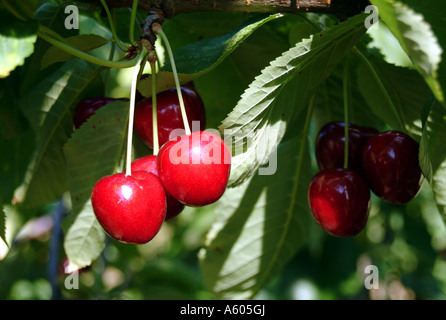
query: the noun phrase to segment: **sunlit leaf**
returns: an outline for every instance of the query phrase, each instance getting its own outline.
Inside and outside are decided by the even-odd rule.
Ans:
[[[18,20],[7,13],[0,11],[0,18],[3,22],[0,26],[0,78],[5,78],[17,67],[23,65],[26,58],[34,52],[34,44],[37,38],[36,34],[37,26],[36,22],[30,21],[26,22]]]
[[[380,17],[399,41],[402,47],[409,57],[416,68],[424,78],[427,83],[436,97],[440,102],[444,103],[444,93],[438,81],[438,71],[443,51],[435,34],[433,33],[432,28],[425,20],[422,14],[415,12],[413,9],[399,1],[393,0],[371,0],[371,3],[378,7]]]
[[[302,247],[308,235],[308,225],[310,215],[306,198],[306,194],[311,175],[311,163],[308,148],[300,155],[301,143],[298,137],[284,144],[279,148],[277,159],[277,171],[267,175],[256,175],[241,185],[227,190],[219,204],[216,211],[217,219],[207,236],[205,247],[199,252],[200,264],[207,286],[219,299],[250,299],[275,276],[279,273],[292,256]]]
[[[20,106],[36,134],[36,147],[21,186],[17,188],[14,194],[14,203],[30,206],[38,206],[59,199],[67,187],[65,158],[62,150],[63,146],[72,132],[72,117],[69,109],[76,103],[79,96],[97,75],[98,69],[80,60],[73,60],[68,62],[55,72],[44,79],[20,100]]]
[[[229,185],[233,186],[238,185],[255,173],[258,168],[267,161],[272,151],[277,147],[284,135],[287,128],[308,104],[311,95],[317,87],[329,74],[365,32],[364,21],[364,16],[358,15],[324,32],[316,34],[298,43],[275,60],[250,84],[234,109],[222,123],[220,130],[235,139],[229,141],[233,147],[234,154]]]

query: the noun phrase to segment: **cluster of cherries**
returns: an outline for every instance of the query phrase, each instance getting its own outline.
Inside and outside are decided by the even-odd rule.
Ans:
[[[366,225],[369,213],[371,195],[370,190],[378,197],[390,203],[397,204],[403,204],[408,202],[416,196],[421,188],[424,179],[418,161],[419,143],[404,133],[395,130],[380,132],[373,128],[360,126],[352,124],[348,124],[348,165],[345,169],[344,157],[345,153],[345,122],[330,122],[323,126],[318,133],[316,141],[316,159],[320,171],[313,177],[308,190],[308,200],[312,215],[321,228],[331,235],[342,237],[350,237],[359,233]]]
[[[99,223],[110,236],[119,241],[132,244],[145,244],[155,237],[164,222],[175,217],[182,212],[185,206],[197,207],[212,204],[224,194],[229,177],[231,165],[231,155],[228,147],[219,135],[204,130],[205,124],[205,111],[203,103],[192,83],[180,87],[188,122],[192,129],[193,122],[199,122],[198,128],[190,134],[185,134],[179,100],[176,88],[162,92],[157,95],[157,115],[158,139],[160,147],[158,154],[150,154],[134,160],[131,164],[131,174],[119,173],[106,176],[97,181],[92,191],[91,198],[93,209]],[[143,142],[149,147],[153,149],[152,99],[139,96],[135,105],[134,129]],[[89,98],[81,101],[75,108],[73,121],[76,129],[100,108],[114,101],[129,99]]]

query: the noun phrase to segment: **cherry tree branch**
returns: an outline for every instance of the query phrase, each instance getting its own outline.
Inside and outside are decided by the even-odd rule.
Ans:
[[[229,0],[139,0],[139,8],[146,10],[160,9],[165,13],[168,18],[182,13],[197,12],[207,12],[211,11],[218,12],[265,12],[269,13],[278,12],[291,12],[295,13],[300,12],[313,12],[334,14],[343,17],[347,17],[363,11],[365,7],[370,3],[366,0]],[[132,7],[133,0],[105,0],[110,7]],[[96,2],[100,4],[98,0],[92,1],[78,0],[82,2]]]

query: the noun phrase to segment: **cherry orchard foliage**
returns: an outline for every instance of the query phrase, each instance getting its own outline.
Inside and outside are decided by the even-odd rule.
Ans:
[[[371,0],[383,13],[383,22],[388,23],[392,37],[402,41],[404,51],[416,64],[415,68],[404,68],[391,65],[381,53],[368,47],[371,41],[379,42],[383,39],[372,39],[363,26],[364,14],[341,22],[335,17],[315,14],[297,15],[270,15],[229,13],[191,14],[166,20],[163,24],[168,35],[172,42],[182,83],[193,80],[214,125],[221,123],[221,133],[234,134],[227,143],[234,156],[231,171],[221,170],[222,175],[229,174],[230,183],[220,200],[208,207],[187,208],[189,214],[172,223],[162,239],[202,213],[208,224],[195,220],[188,231],[204,241],[189,251],[199,250],[198,262],[208,293],[225,298],[251,298],[270,287],[272,278],[281,281],[289,266],[293,266],[291,284],[307,269],[322,271],[320,265],[333,267],[326,276],[340,281],[333,285],[340,290],[342,280],[355,278],[357,263],[343,261],[343,270],[350,270],[352,274],[344,274],[334,267],[339,258],[322,250],[328,246],[338,253],[339,243],[323,232],[312,218],[306,195],[312,177],[319,170],[313,157],[316,129],[328,122],[342,120],[342,81],[338,71],[344,68],[344,57],[349,56],[350,115],[358,125],[365,126],[372,124],[381,131],[392,129],[402,131],[420,144],[419,160],[430,189],[424,189],[434,199],[444,219],[446,198],[444,191],[446,149],[441,146],[445,129],[443,105],[439,102],[424,104],[431,96],[441,98],[444,88],[444,54],[438,50],[417,52],[416,46],[422,38],[443,51],[446,37],[440,14],[431,9],[444,7],[444,0],[431,2]],[[74,132],[72,118],[76,103],[89,96],[104,96],[105,87],[110,89],[104,69],[77,59],[66,61],[52,61],[47,53],[51,46],[36,36],[34,28],[41,23],[67,38],[90,39],[77,30],[65,30],[63,7],[51,2],[46,2],[23,21],[1,6],[0,11],[11,22],[10,29],[2,29],[9,39],[1,45],[19,48],[8,43],[20,44],[25,50],[0,50],[0,61],[6,61],[6,53],[15,57],[2,76],[0,90],[0,161],[2,170],[0,231],[12,221],[11,216],[18,215],[25,221],[33,215],[39,216],[48,204],[68,194],[67,209],[70,213],[64,219],[64,249],[72,263],[82,267],[104,259],[103,250],[109,246],[102,228],[95,216],[90,196],[94,186],[101,178],[122,172],[128,120],[128,103],[117,100],[98,110]],[[425,205],[418,194],[408,206],[400,205],[396,208],[378,198],[370,204],[373,221],[393,219],[382,232],[386,239],[393,239],[396,215]],[[380,245],[375,223],[353,238],[355,257]],[[97,12],[84,12],[83,19],[104,38],[96,40],[108,44],[95,50],[105,58],[109,57],[108,26]],[[165,255],[175,273],[180,275],[183,265],[172,257],[191,249],[180,241],[187,236],[173,232],[170,237],[172,252]],[[417,219],[415,235],[424,235],[425,243],[440,243],[433,218]],[[173,80],[169,64],[161,66],[158,92],[173,88]],[[258,169],[267,164],[277,148],[277,171],[271,175],[258,175]],[[149,149],[135,138],[134,145],[135,159],[151,154]],[[403,25],[410,29],[414,21],[423,26],[414,34],[395,27]],[[119,26],[124,26],[130,12],[121,10],[117,18]],[[122,261],[135,254],[127,247],[119,246]],[[0,233],[0,237],[11,239],[19,226]],[[372,257],[378,266],[386,266],[386,261],[379,254]],[[400,218],[414,229],[412,214]],[[264,53],[265,40],[259,35],[267,35],[271,52]],[[305,117],[313,96],[316,100],[312,114]],[[127,28],[121,27],[119,35],[123,40],[128,36]],[[314,258],[318,251],[327,258],[323,263]],[[227,95],[217,100],[213,90],[220,90]],[[85,51],[97,45],[92,43],[85,46]],[[24,1],[16,1],[19,12]],[[140,87],[149,87],[147,78]],[[153,255],[142,258],[150,263]],[[14,31],[26,25],[21,34]],[[42,69],[43,56],[48,67]],[[143,272],[149,278],[155,272]],[[407,272],[402,262],[401,273]],[[149,98],[152,92],[142,92]],[[398,244],[405,243],[406,235]],[[197,260],[195,255],[186,260]]]

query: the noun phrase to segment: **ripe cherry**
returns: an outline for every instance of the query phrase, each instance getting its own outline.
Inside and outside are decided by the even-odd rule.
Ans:
[[[344,122],[330,122],[323,126],[318,133],[316,141],[316,159],[320,170],[325,170],[335,168],[344,168],[345,126]],[[357,171],[361,171],[362,161],[362,152],[364,144],[373,136],[378,133],[378,130],[370,127],[365,127],[349,124],[348,133],[349,131],[349,148],[348,152],[349,156],[348,163],[349,168]]]
[[[337,168],[321,171],[313,177],[308,190],[308,200],[312,215],[321,228],[331,235],[342,237],[350,237],[359,233],[365,226],[368,219],[370,203],[370,190],[361,175],[350,169]]]
[[[183,123],[179,101],[176,88],[171,89],[157,94],[157,112],[159,145],[161,146],[169,140],[169,138],[174,138],[184,133],[179,132],[170,136],[175,129],[185,129]],[[195,90],[189,85],[183,85],[181,89],[189,125],[192,131],[197,131],[204,130],[205,126],[205,110],[203,102],[201,98]],[[138,102],[135,108],[135,119],[134,123],[135,129],[138,135],[145,144],[153,149],[152,98],[145,98]],[[199,125],[196,124],[197,121],[199,121]]]
[[[118,99],[106,97],[97,97],[93,98],[86,98],[82,100],[77,104],[75,109],[73,113],[73,123],[76,130],[78,128],[100,108],[110,103],[118,100],[123,101],[129,101],[129,99],[123,98]]]
[[[365,176],[371,190],[379,197],[391,203],[398,204],[406,203],[415,197],[421,188],[424,179],[419,165],[418,154],[420,144],[404,133],[397,131],[387,131],[379,134],[370,139],[366,144],[363,151],[363,167]]]
[[[159,231],[165,218],[166,212],[166,198],[164,189],[161,182],[157,176],[151,173],[144,171],[136,171],[127,177],[124,172],[103,177],[96,183],[92,191],[91,199],[94,212],[99,223],[110,236],[115,239],[122,242],[134,244],[141,244],[146,243],[152,239]]]
[[[132,172],[137,171],[141,171],[143,170],[154,174],[158,177],[157,158],[155,155],[149,155],[136,159],[131,163],[131,168]],[[175,217],[182,212],[184,208],[184,204],[183,204],[177,200],[171,195],[166,191],[167,210],[165,220],[169,220]]]
[[[221,138],[216,134],[205,131],[194,132],[190,135],[184,135],[168,142],[160,149],[158,156],[158,165],[159,175],[163,184],[168,192],[175,198],[184,204],[190,206],[204,206],[215,202],[222,196],[226,188],[230,174],[231,162],[231,154],[229,148]]]

